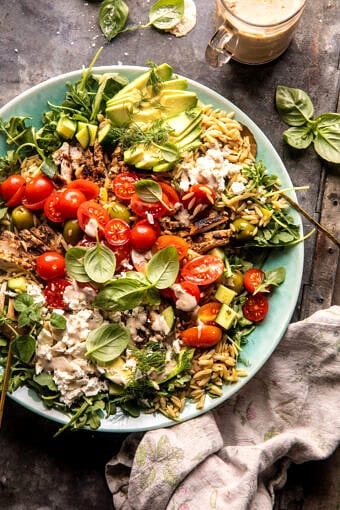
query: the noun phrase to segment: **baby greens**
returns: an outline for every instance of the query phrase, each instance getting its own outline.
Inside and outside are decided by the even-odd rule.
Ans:
[[[283,137],[287,144],[298,149],[305,149],[313,142],[314,148],[319,156],[329,162],[339,164],[340,162],[340,114],[334,113],[328,113],[322,114],[313,120],[314,108],[310,97],[303,90],[282,86],[278,86],[276,92],[276,106],[279,114],[282,120],[291,127],[283,133]]]

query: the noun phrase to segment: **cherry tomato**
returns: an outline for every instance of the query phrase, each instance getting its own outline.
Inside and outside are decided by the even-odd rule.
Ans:
[[[189,247],[188,243],[182,238],[178,236],[174,235],[164,235],[159,237],[158,238],[153,248],[153,252],[157,252],[166,247],[170,246],[174,246],[178,252],[179,260],[183,260],[187,255]]]
[[[175,204],[181,203],[178,195],[176,191],[173,187],[168,184],[164,182],[159,182],[163,192],[166,196],[169,202],[171,207],[174,208]]]
[[[211,186],[202,184],[194,184],[182,198],[182,203],[186,209],[194,210],[199,204],[206,205],[213,205],[216,198],[216,194],[214,190]]]
[[[116,218],[112,219],[105,225],[104,232],[105,237],[109,244],[116,247],[124,245],[129,242],[130,238],[131,232],[129,225],[123,220]]]
[[[211,255],[202,255],[191,260],[184,265],[181,272],[183,279],[189,281],[198,285],[206,285],[210,284],[214,282],[223,274],[224,270],[224,265],[223,261],[219,258]]]
[[[81,192],[85,195],[86,199],[87,200],[91,200],[95,198],[99,195],[100,191],[100,190],[99,186],[95,183],[91,181],[89,181],[85,179],[77,179],[73,181],[72,181],[67,185],[67,189],[71,190],[77,190]]]
[[[183,281],[178,283],[176,283],[174,288],[170,290],[172,290],[172,295],[175,303],[175,305],[180,297],[180,292],[178,292],[178,287],[175,287],[179,286],[181,291],[186,293],[189,294],[194,297],[196,301],[196,305],[199,303],[200,299],[200,291],[199,286],[195,284],[187,281]]]
[[[265,275],[265,274],[261,269],[255,268],[251,268],[245,273],[243,282],[244,286],[248,292],[253,293],[254,293],[257,287],[263,282]]]
[[[18,174],[14,174],[9,176],[6,180],[2,182],[0,189],[0,193],[5,202],[7,207],[15,207],[21,204],[22,198],[24,194],[26,181],[25,181],[24,177]]]
[[[259,293],[254,295],[249,296],[246,301],[242,308],[244,316],[247,319],[254,322],[258,322],[263,320],[267,314],[269,306],[267,298],[263,294]]]
[[[131,173],[122,173],[116,176],[113,181],[113,190],[116,196],[121,200],[130,200],[135,193],[135,184],[139,178],[137,174]]]
[[[51,221],[57,223],[61,223],[65,219],[60,207],[60,198],[63,192],[59,191],[56,191],[47,198],[44,203],[44,212],[47,218]]]
[[[61,309],[67,308],[67,306],[63,299],[65,288],[72,284],[70,282],[62,278],[57,278],[48,281],[44,290],[44,293],[47,305],[54,308]]]
[[[60,278],[64,276],[65,272],[65,261],[64,257],[60,254],[56,252],[45,252],[37,257],[36,262],[36,269],[38,274],[42,279],[49,280],[56,278]]]
[[[77,213],[77,218],[80,226],[83,231],[85,231],[87,225],[91,219],[96,220],[98,225],[99,229],[103,230],[105,226],[110,220],[109,216],[106,210],[100,205],[94,201],[90,200],[92,201],[87,201],[82,203],[79,207]]]
[[[131,199],[130,206],[132,210],[137,216],[141,217],[146,218],[150,215],[154,218],[159,218],[167,214],[171,211],[172,207],[166,195],[164,193],[162,197],[164,203],[169,207],[165,207],[161,202],[144,202],[136,193],[133,194]]]
[[[217,344],[221,340],[222,336],[222,330],[216,326],[206,325],[188,328],[180,333],[181,339],[184,345],[191,347],[206,348],[210,347]]]
[[[25,204],[26,208],[28,203],[32,205],[40,203],[47,199],[47,198],[54,190],[54,186],[52,180],[47,177],[43,175],[38,175],[26,184],[25,193]]]
[[[133,249],[140,250],[148,250],[153,246],[157,239],[157,233],[155,228],[146,220],[141,220],[134,225],[131,230],[131,245]]]
[[[59,206],[65,219],[72,218],[76,218],[78,209],[80,205],[86,201],[86,198],[84,193],[76,189],[66,189],[61,193],[59,201]]]
[[[213,324],[216,317],[222,305],[218,302],[209,302],[199,308],[197,318],[198,316],[199,322],[200,321],[206,324]]]

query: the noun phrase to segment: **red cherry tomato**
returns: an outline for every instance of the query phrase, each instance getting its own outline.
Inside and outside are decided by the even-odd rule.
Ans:
[[[81,204],[78,209],[77,214],[77,218],[81,229],[84,231],[90,219],[96,220],[100,230],[104,230],[105,225],[109,222],[110,218],[106,210],[100,205],[94,201],[86,201]]]
[[[184,265],[181,272],[183,279],[189,281],[198,285],[206,285],[210,284],[214,282],[223,274],[224,270],[224,264],[222,260],[217,257],[210,255],[202,255],[191,260]]]
[[[178,252],[179,260],[183,260],[187,255],[189,247],[188,243],[182,238],[178,236],[174,235],[163,235],[158,238],[154,246],[153,251],[154,253],[166,247],[170,246],[174,246]]]
[[[202,184],[195,184],[191,186],[187,193],[184,194],[182,198],[182,202],[185,208],[193,210],[200,204],[205,205],[213,205],[216,198],[216,194],[214,190],[211,186]]]
[[[118,247],[124,245],[129,242],[130,238],[130,233],[131,231],[128,223],[123,220],[116,218],[109,221],[105,226],[104,230],[104,234],[107,241],[110,245]]]
[[[256,268],[252,268],[248,270],[247,271],[244,276],[243,284],[247,291],[251,293],[254,293],[257,287],[263,282],[265,275],[265,273],[260,269]]]
[[[67,306],[63,299],[65,288],[72,284],[70,282],[62,278],[57,278],[48,281],[44,290],[44,293],[47,305],[56,308],[63,309],[67,307]]]
[[[14,174],[9,176],[6,180],[2,182],[0,189],[0,193],[5,202],[7,207],[15,207],[21,204],[22,198],[24,194],[26,181],[25,181],[24,177],[18,174]]]
[[[217,344],[221,340],[222,336],[222,330],[216,326],[206,325],[201,326],[192,327],[185,330],[180,333],[181,339],[184,345],[191,347],[206,348],[210,347]]]
[[[63,256],[59,253],[55,252],[45,252],[37,257],[36,262],[36,269],[38,274],[42,279],[49,280],[56,278],[60,278],[64,276],[65,272],[65,260]]]
[[[43,202],[54,190],[54,186],[52,180],[47,177],[43,175],[38,175],[26,184],[25,193],[25,205],[29,204],[34,205]]]
[[[65,189],[61,194],[59,200],[59,206],[65,219],[72,218],[76,218],[78,209],[80,205],[86,201],[86,198],[84,193],[76,189]]]
[[[152,225],[145,220],[141,220],[134,225],[131,230],[131,245],[133,249],[140,250],[148,250],[153,246],[157,239],[157,233],[155,229]]]
[[[174,208],[175,204],[181,203],[180,202],[179,196],[174,188],[168,184],[164,182],[159,182],[163,192],[166,196],[169,202],[171,207]]]
[[[86,199],[87,200],[91,200],[95,198],[100,194],[100,190],[99,186],[95,183],[91,181],[89,181],[85,179],[77,179],[73,181],[72,181],[67,185],[67,189],[77,190],[81,192],[85,195]]]
[[[139,179],[138,175],[133,173],[129,173],[125,172],[127,173],[122,173],[116,176],[113,181],[113,190],[115,194],[120,200],[127,201],[131,199],[135,192],[135,184]]]
[[[44,205],[44,212],[47,218],[52,222],[59,223],[64,222],[65,218],[60,207],[60,198],[62,194],[61,190],[53,193],[45,200]]]
[[[218,302],[210,302],[205,304],[199,308],[197,316],[199,320],[200,321],[206,324],[213,324],[216,317],[222,305]]]
[[[166,195],[163,194],[162,198],[167,207],[166,207],[160,202],[144,202],[136,193],[133,194],[131,199],[130,206],[132,210],[137,216],[141,217],[146,218],[150,215],[154,218],[159,218],[169,213],[173,209]]]
[[[180,286],[181,290],[188,294],[189,294],[195,298],[196,302],[196,304],[198,304],[200,300],[200,291],[199,286],[195,284],[187,281],[183,281],[176,284],[174,284]],[[175,303],[175,305],[179,298],[176,294],[176,290],[172,289],[172,295]],[[179,294],[178,291],[177,294]]]
[[[259,293],[254,295],[249,296],[246,301],[242,308],[243,312],[245,318],[251,321],[256,322],[262,321],[265,317],[267,315],[269,306],[267,298],[263,294]]]

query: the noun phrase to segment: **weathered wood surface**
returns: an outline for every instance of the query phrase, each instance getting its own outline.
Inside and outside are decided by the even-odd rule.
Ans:
[[[97,24],[98,4],[76,0],[59,0],[53,3],[42,0],[19,0],[12,2],[0,0],[0,105],[4,104],[20,92],[50,77],[79,68],[89,63],[97,48],[104,43],[104,50],[97,65],[118,64],[143,65],[149,59],[159,63],[167,60],[180,73],[211,87],[235,103],[255,121],[268,137],[282,158],[295,186],[310,184],[310,189],[299,193],[300,204],[311,214],[339,235],[339,171],[325,167],[311,149],[302,152],[289,149],[282,141],[283,125],[274,108],[275,87],[280,84],[301,88],[310,94],[317,114],[336,110],[338,101],[338,62],[339,0],[307,0],[307,7],[289,50],[278,61],[259,67],[246,66],[233,62],[218,70],[209,69],[204,60],[204,49],[212,33],[213,1],[197,0],[198,16],[196,29],[184,39],[176,39],[151,29],[123,34],[110,44],[105,43]],[[1,458],[0,473],[0,508],[6,510],[68,509],[112,509],[110,494],[106,487],[103,475],[103,465],[119,447],[122,436],[83,432],[52,439],[55,425],[27,411],[9,400],[0,437]],[[275,510],[336,510],[340,504],[337,482],[340,478],[339,457],[339,452],[327,460],[290,467],[287,484],[277,495]],[[314,311],[340,302],[339,286],[336,282],[338,251],[323,234],[308,239],[305,247],[306,255],[301,293],[294,319],[305,317]],[[150,2],[146,0],[129,1],[131,22],[146,21]],[[312,227],[303,219],[305,232]]]

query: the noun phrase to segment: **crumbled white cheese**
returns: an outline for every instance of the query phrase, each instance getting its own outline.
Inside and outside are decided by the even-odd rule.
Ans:
[[[31,283],[27,284],[27,288],[26,292],[33,298],[34,303],[45,303],[45,298],[43,294],[43,292],[39,285],[35,284],[29,284]]]
[[[175,215],[174,218],[179,222],[182,227],[186,227],[190,226],[191,221],[190,220],[190,215],[189,211],[182,206],[181,207]]]
[[[245,189],[245,185],[241,182],[238,182],[236,181],[231,184],[230,189],[231,192],[237,195],[239,195],[243,193]]]
[[[90,218],[86,225],[84,230],[85,232],[89,237],[96,238],[98,231],[98,223],[96,219],[94,218]]]
[[[172,345],[173,347],[174,352],[177,354],[179,353],[181,349],[182,343],[180,339],[175,339]]]
[[[173,28],[168,31],[177,37],[181,37],[186,35],[193,29],[196,24],[196,6],[193,0],[184,0],[184,12],[183,16],[179,22]]]
[[[71,310],[80,310],[83,308],[89,307],[87,306],[92,303],[96,295],[95,291],[92,287],[88,286],[80,288],[75,281],[73,284],[66,287],[63,294],[63,300]]]
[[[196,298],[189,293],[184,290],[180,284],[175,284],[171,287],[174,292],[176,297],[176,300],[175,305],[178,310],[186,311],[187,312],[192,311],[196,308],[197,304],[197,302]]]
[[[150,315],[151,323],[151,327],[153,331],[161,333],[165,335],[169,333],[170,329],[163,315],[155,312],[153,310]]]
[[[146,331],[145,324],[147,320],[147,315],[143,307],[138,307],[131,311],[129,316],[126,320],[126,326],[129,330],[131,334],[133,340],[137,341],[141,340],[138,335],[138,330]]]

